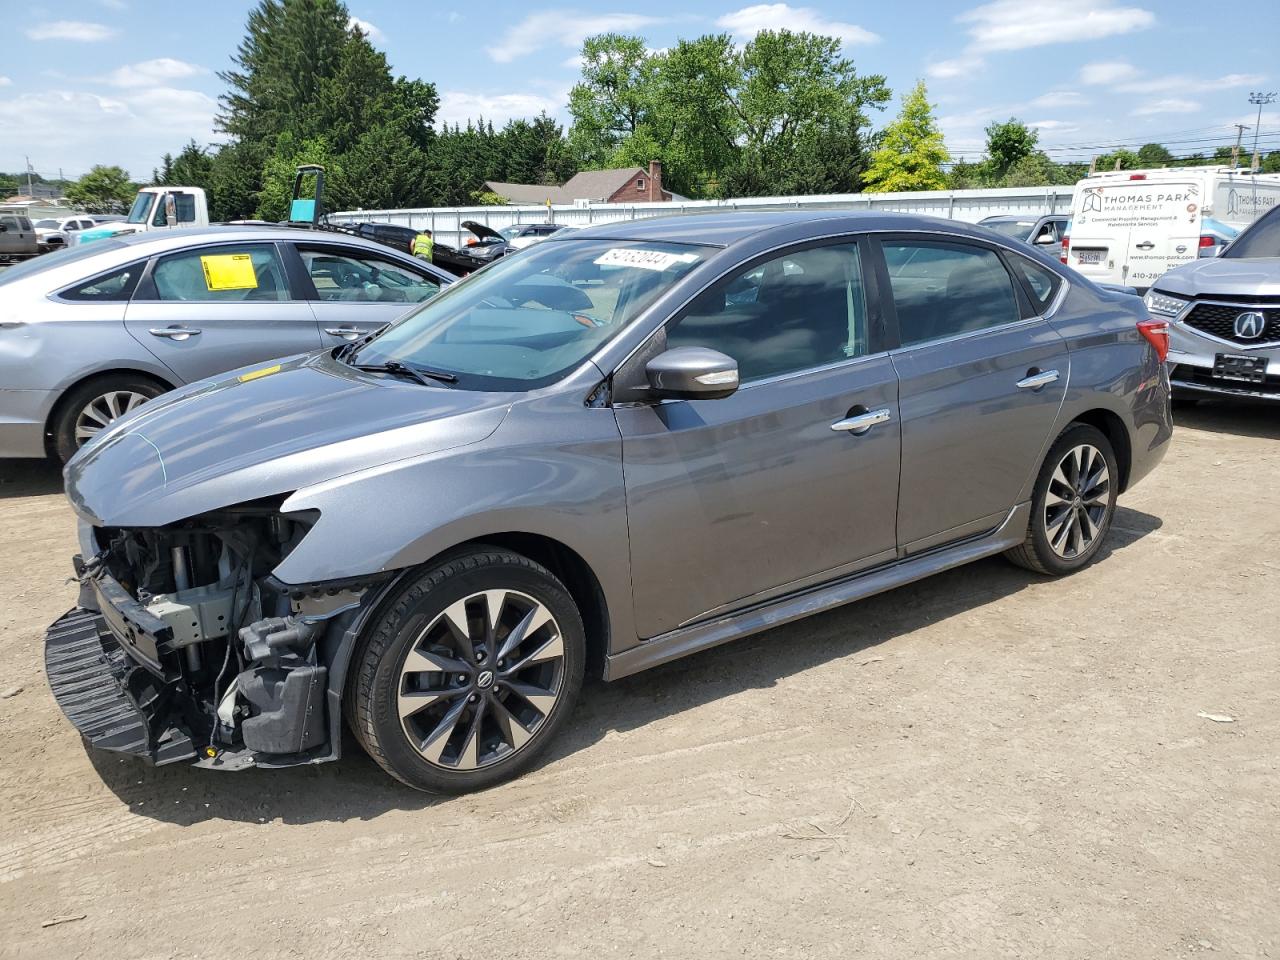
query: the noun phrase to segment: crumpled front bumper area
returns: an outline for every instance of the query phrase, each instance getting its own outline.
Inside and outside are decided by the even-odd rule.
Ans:
[[[53,694],[64,714],[94,748],[134,755],[160,765],[191,759],[196,755],[195,747],[186,733],[161,721],[169,712],[166,705],[169,689],[150,672],[126,655],[110,632],[101,613],[76,607],[54,622],[46,632],[45,661],[48,678]]]

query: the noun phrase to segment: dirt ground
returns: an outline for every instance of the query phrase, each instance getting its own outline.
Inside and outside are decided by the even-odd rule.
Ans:
[[[1107,556],[1069,580],[1046,581],[993,559],[617,683],[589,685],[571,733],[545,763],[523,779],[484,794],[437,802],[392,783],[351,744],[342,762],[299,771],[215,773],[89,756],[49,695],[42,671],[42,629],[72,603],[73,518],[47,465],[0,465],[0,691],[22,687],[0,703],[0,955],[7,957],[600,957],[1185,957],[1189,955],[1280,958],[1280,410],[1206,405],[1182,415],[1174,446],[1159,471],[1123,498]]]

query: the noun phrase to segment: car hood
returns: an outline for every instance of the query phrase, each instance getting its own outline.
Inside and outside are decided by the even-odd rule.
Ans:
[[[484,239],[493,240],[499,242],[505,242],[506,238],[501,234],[491,228],[474,221],[461,221],[460,226],[472,233],[479,238]]]
[[[1280,258],[1239,259],[1233,258],[1208,258],[1189,262],[1166,273],[1153,286],[1160,291],[1187,296],[1227,295],[1231,296],[1280,295]]]
[[[420,384],[356,370],[323,352],[251,367],[191,385],[152,401],[90,443],[68,463],[65,472],[67,495],[78,514],[95,525],[157,527],[229,505],[292,492],[302,487],[407,458],[425,456],[484,439],[498,427],[509,408],[511,396]]]

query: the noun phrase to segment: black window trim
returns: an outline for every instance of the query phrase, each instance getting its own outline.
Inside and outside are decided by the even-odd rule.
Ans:
[[[930,231],[881,231],[872,235],[876,242],[875,253],[882,288],[886,293],[882,303],[882,310],[887,319],[890,332],[889,337],[894,345],[887,348],[890,353],[912,350],[988,335],[994,332],[1014,329],[1023,325],[1030,325],[1043,320],[1023,288],[1023,283],[1006,260],[1006,247],[967,235]],[[975,248],[995,253],[1011,283],[1020,318],[1010,322],[903,345],[890,279],[882,247],[882,242],[928,243]]]
[[[251,301],[258,304],[303,302],[290,273],[285,242],[278,240],[260,239],[234,240],[215,241],[154,254],[149,259],[130,301],[134,303],[233,303],[241,301],[175,301],[160,299],[153,280],[154,271],[159,261],[173,256],[188,255],[197,251],[216,248],[271,245],[282,263],[289,295],[287,299],[278,301],[263,300]]]
[[[300,240],[289,240],[284,244],[289,247],[291,264],[296,263],[297,277],[290,280],[303,294],[302,299],[313,302],[334,302],[324,300],[319,296],[301,255],[301,248],[328,250],[342,256],[354,256],[361,253],[368,257],[384,259],[396,264],[405,269],[424,274],[438,284],[438,290],[443,291],[455,278],[446,274],[424,260],[400,255],[393,248],[386,251],[368,249],[364,247],[330,240]],[[349,304],[366,303],[377,305],[379,301],[341,301]],[[415,305],[410,303],[405,308]]]
[[[867,353],[742,383],[736,393],[883,358],[888,354],[887,336],[889,331],[879,293],[882,278],[874,264],[882,259],[870,249],[875,235],[864,230],[852,233],[830,235],[783,243],[732,265],[704,284],[664,320],[616,366],[610,378],[616,389],[627,390],[645,382],[644,367],[648,361],[666,350],[667,328],[684,317],[699,298],[718,284],[767,262],[810,249],[832,246],[856,245],[861,268],[868,324],[869,346]],[[612,401],[609,406],[650,406],[686,402],[679,399],[665,399]]]

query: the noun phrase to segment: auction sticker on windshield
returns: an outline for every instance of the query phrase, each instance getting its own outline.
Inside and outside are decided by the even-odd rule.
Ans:
[[[637,268],[658,271],[664,271],[678,264],[688,264],[698,261],[699,255],[692,253],[675,254],[669,252],[631,248],[612,248],[594,260],[595,264],[603,266],[616,266]]]
[[[200,256],[205,278],[208,291],[253,289],[258,287],[257,277],[249,254],[221,254]]]

